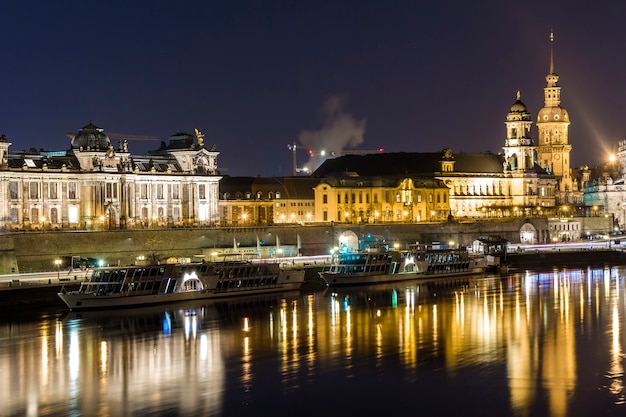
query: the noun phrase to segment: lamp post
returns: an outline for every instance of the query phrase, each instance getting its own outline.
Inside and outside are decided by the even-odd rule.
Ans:
[[[59,260],[58,258],[54,260],[54,264],[56,265],[57,269],[57,278],[59,281],[60,277],[60,267],[62,262],[60,258]]]

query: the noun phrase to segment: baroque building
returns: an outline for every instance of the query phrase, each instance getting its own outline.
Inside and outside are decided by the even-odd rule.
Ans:
[[[449,189],[443,182],[432,178],[400,177],[362,177],[356,174],[348,174],[320,179],[319,183],[315,188],[315,218],[322,222],[365,223],[422,222],[445,221],[450,214]]]
[[[90,123],[71,137],[70,149],[63,151],[27,151],[12,153],[9,148],[11,144],[4,134],[0,140],[0,227],[5,230],[66,230],[79,229],[90,230],[166,226],[213,225],[218,222],[218,189],[220,176],[217,167],[217,149],[205,147],[202,134],[196,130],[196,136],[182,133],[171,136],[169,145],[162,143],[161,148],[144,156],[131,155],[124,139],[115,150],[104,130]]]
[[[539,142],[537,148],[538,159],[541,166],[555,175],[558,182],[557,193],[557,204],[579,204],[583,201],[578,182],[573,177],[570,165],[570,153],[573,147],[569,142],[569,131],[570,119],[567,110],[561,106],[561,88],[558,84],[559,77],[555,71],[554,64],[554,34],[550,33],[550,61],[549,72],[546,78],[547,85],[544,89],[544,106],[539,110],[537,118],[538,138]]]
[[[626,230],[626,139],[618,141],[618,153],[615,161],[609,161],[602,166],[589,171],[587,177],[588,181],[585,182],[584,195],[584,202],[586,206],[590,207],[593,215],[604,213],[610,214],[614,217],[615,227],[619,230]]]

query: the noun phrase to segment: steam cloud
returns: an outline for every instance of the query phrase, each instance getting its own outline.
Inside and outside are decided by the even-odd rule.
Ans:
[[[304,130],[298,136],[299,142],[305,147],[314,152],[306,166],[312,170],[317,168],[323,161],[327,157],[333,154],[339,156],[344,148],[349,147],[355,147],[363,143],[366,126],[366,120],[356,120],[351,114],[344,112],[344,97],[336,95],[331,97],[324,103],[323,110],[325,120],[323,126],[320,130],[314,131]],[[325,151],[326,156],[319,155],[320,151]]]

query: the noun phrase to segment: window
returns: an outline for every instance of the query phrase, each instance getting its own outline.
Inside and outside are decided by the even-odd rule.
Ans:
[[[12,224],[13,223],[18,223],[19,221],[19,212],[18,208],[14,207],[13,206],[10,210],[10,215]]]
[[[328,198],[327,194],[325,194],[322,196],[323,204],[327,204],[328,202]]]
[[[325,209],[323,212],[323,221],[328,221],[328,213]]]
[[[359,192],[359,204],[362,204],[363,202],[363,197],[362,192]]]
[[[172,184],[172,199],[177,200],[180,198],[179,193],[179,184]]]
[[[68,206],[68,219],[69,223],[75,224],[78,223],[78,207],[74,206],[70,206],[69,208]]]
[[[148,199],[148,184],[147,184],[144,183],[140,184],[140,198],[143,199]]]
[[[74,182],[69,182],[68,185],[68,199],[75,199],[77,198],[77,194],[76,192],[77,188],[77,184]]]
[[[422,202],[422,193],[421,191],[417,193],[417,202],[420,203]]]
[[[29,185],[29,198],[32,199],[39,199],[39,184],[36,182],[30,182]]]
[[[164,198],[163,185],[164,184],[157,184],[157,199],[162,199]]]
[[[48,198],[51,199],[57,199],[58,197],[58,185],[56,182],[52,182],[48,184]]]
[[[374,204],[378,204],[378,193],[374,193],[373,196],[373,200]]]
[[[39,212],[38,208],[32,208],[31,211],[31,222],[34,223],[39,223],[42,219],[39,218]]]
[[[19,197],[19,183],[15,181],[11,181],[10,183],[9,181],[9,199],[18,199]]]
[[[433,194],[431,193],[429,193],[429,201],[427,202],[432,203],[433,203]]]
[[[337,194],[337,203],[340,204],[341,204],[341,194]]]
[[[208,205],[204,203],[203,204],[199,204],[198,215],[198,219],[201,221],[207,221],[208,219]]]
[[[50,223],[57,223],[59,222],[58,217],[58,210],[56,207],[52,207],[50,211]]]
[[[173,221],[179,221],[180,219],[180,212],[179,207],[174,207],[173,210]]]

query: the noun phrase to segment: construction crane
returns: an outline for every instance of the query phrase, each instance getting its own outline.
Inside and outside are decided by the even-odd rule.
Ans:
[[[293,173],[294,176],[301,172],[307,172],[309,171],[305,168],[299,168],[297,165],[297,155],[296,155],[298,148],[297,144],[294,142],[293,144],[289,144],[287,145],[288,149],[292,151]],[[311,151],[309,151],[309,154],[311,154]],[[303,149],[305,148],[301,148],[299,149]]]
[[[347,155],[365,155],[370,154],[383,153],[385,149],[381,148],[374,150],[362,150],[358,149],[348,150],[342,150],[327,152],[323,150],[319,152],[309,151],[309,155],[313,157],[313,156],[322,157],[335,158]]]

